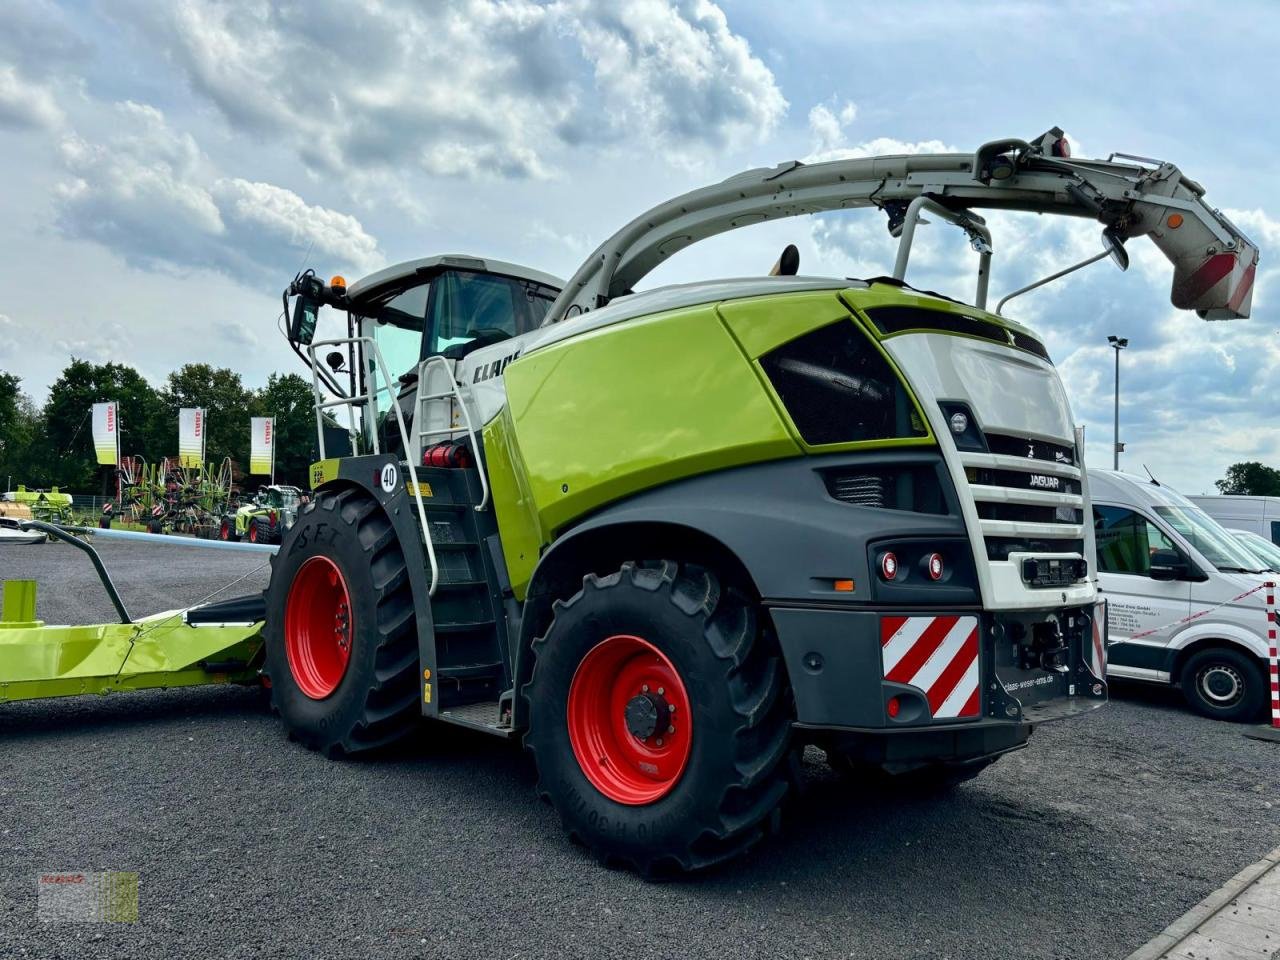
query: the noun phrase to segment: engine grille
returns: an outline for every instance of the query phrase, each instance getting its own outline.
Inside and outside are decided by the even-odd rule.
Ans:
[[[1081,473],[1074,447],[1040,439],[989,433],[984,435],[989,452],[960,451],[960,457],[976,507],[990,560],[1005,560],[1011,552],[1079,553],[1082,549],[1085,523]]]

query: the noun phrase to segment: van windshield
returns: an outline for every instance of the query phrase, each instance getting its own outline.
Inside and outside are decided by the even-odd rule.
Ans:
[[[1249,531],[1237,530],[1229,530],[1236,538],[1242,542],[1249,551],[1265,562],[1273,572],[1280,572],[1280,547],[1258,534]]]
[[[1181,505],[1155,506],[1156,513],[1185,538],[1211,563],[1218,569],[1225,572],[1259,573],[1267,571],[1267,564],[1260,560],[1238,540],[1204,512],[1187,501]]]

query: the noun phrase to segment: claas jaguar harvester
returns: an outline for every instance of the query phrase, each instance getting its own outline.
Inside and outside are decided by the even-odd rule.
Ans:
[[[1083,447],[1055,369],[1037,335],[1002,315],[1009,300],[1106,256],[1127,265],[1126,240],[1148,236],[1173,264],[1172,304],[1212,320],[1248,316],[1258,251],[1174,165],[1117,154],[1107,161],[1073,159],[1059,129],[1031,141],[997,140],[970,154],[879,157],[754,170],[656,206],[611,237],[565,282],[523,266],[445,255],[394,266],[350,285],[303,272],[284,291],[290,343],[311,368],[320,456],[310,479],[317,493],[283,534],[267,592],[133,620],[92,547],[55,523],[0,517],[0,526],[43,531],[89,554],[120,617],[120,623],[61,627],[37,621],[34,582],[8,581],[0,610],[0,702],[196,684],[265,682],[292,737],[333,756],[391,743],[425,717],[524,742],[536,762],[539,788],[575,836],[601,856],[647,871],[703,868],[746,849],[772,828],[795,785],[797,749],[813,743],[845,774],[936,785],[960,782],[1027,742],[1036,724],[1085,712],[1105,702],[1105,609],[1098,601]],[[796,249],[787,247],[769,276],[634,291],[655,266],[699,240],[752,223],[869,205],[881,209],[898,244],[892,275],[856,281],[799,276]],[[994,244],[982,208],[1089,218],[1103,224],[1101,252],[986,305]],[[906,273],[921,215],[961,228],[977,254],[971,303],[907,286]],[[334,311],[346,316],[339,337],[316,339],[317,322]]]
[[[351,285],[304,272],[285,291],[291,343],[312,368],[321,456],[311,479],[317,493],[283,537],[265,600],[266,665],[274,702],[294,738],[330,754],[367,750],[398,738],[425,717],[524,742],[536,764],[539,788],[573,835],[599,855],[644,871],[700,868],[742,852],[771,828],[794,785],[797,748],[815,743],[843,770],[942,784],[962,781],[1026,742],[1037,724],[1099,708],[1107,694],[1082,448],[1059,376],[1036,334],[986,307],[993,243],[981,207],[1093,218],[1104,226],[1104,250],[1123,265],[1126,239],[1149,236],[1174,264],[1173,304],[1211,319],[1247,316],[1257,251],[1171,163],[1075,160],[1058,129],[1033,141],[1000,140],[967,155],[891,156],[753,170],[654,207],[604,242],[567,282],[511,264],[460,256],[437,256],[390,268]],[[653,268],[700,239],[763,220],[876,205],[900,240],[893,275],[863,280],[802,277],[789,247],[771,275],[632,291]],[[907,286],[906,268],[921,215],[960,227],[977,252],[971,303]],[[324,306],[345,315],[345,333],[317,339]]]

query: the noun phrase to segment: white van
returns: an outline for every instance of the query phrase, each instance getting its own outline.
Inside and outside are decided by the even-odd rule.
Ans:
[[[1260,719],[1268,702],[1265,589],[1257,589],[1275,576],[1262,561],[1200,508],[1170,488],[1147,479],[1112,471],[1090,470],[1088,483],[1093,507],[1099,588],[1108,602],[1109,676],[1175,684],[1196,711],[1214,718],[1245,721]]]
[[[1200,495],[1187,498],[1224,527],[1245,530],[1261,535],[1276,544],[1280,544],[1280,497],[1235,495]]]

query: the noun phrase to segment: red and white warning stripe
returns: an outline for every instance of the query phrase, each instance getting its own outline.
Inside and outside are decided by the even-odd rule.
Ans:
[[[1206,609],[1198,611],[1180,619],[1157,627],[1135,633],[1130,636],[1129,640],[1144,638],[1185,623],[1191,622],[1230,604],[1245,598],[1266,588],[1266,583],[1254,587],[1238,595]]]
[[[919,616],[915,617],[883,617],[881,621],[882,665],[885,680],[918,687],[927,697],[931,714],[935,718],[951,718],[977,716],[980,710],[978,619],[972,616]]]
[[[1106,600],[1101,600],[1095,604],[1092,620],[1092,624],[1086,652],[1086,658],[1092,673],[1097,680],[1105,680],[1107,659],[1106,654],[1107,641],[1106,636]]]
[[[1275,582],[1266,582],[1266,595],[1268,626],[1269,672],[1271,698],[1271,715],[1273,728],[1280,729],[1280,653],[1277,646],[1277,616],[1275,602]]]

